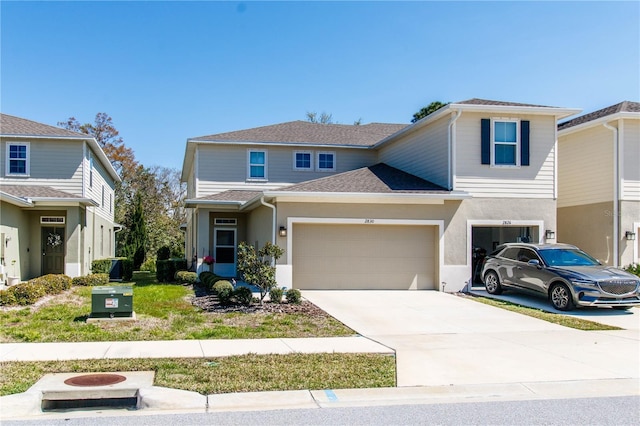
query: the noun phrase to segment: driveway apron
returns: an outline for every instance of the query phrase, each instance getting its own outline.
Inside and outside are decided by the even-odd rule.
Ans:
[[[618,379],[640,379],[640,329],[617,331],[579,331],[469,300],[455,295],[432,291],[306,291],[302,293],[305,298],[315,304],[358,333],[395,350],[397,359],[397,386],[433,386],[448,385]]]

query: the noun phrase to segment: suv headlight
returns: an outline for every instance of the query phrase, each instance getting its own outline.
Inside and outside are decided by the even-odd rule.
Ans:
[[[575,279],[571,279],[571,282],[576,285],[581,286],[588,286],[595,287],[597,283],[593,280],[577,278],[573,278]]]

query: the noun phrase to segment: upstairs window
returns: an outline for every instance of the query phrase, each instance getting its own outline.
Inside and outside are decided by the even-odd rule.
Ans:
[[[89,153],[89,187],[93,187],[93,175],[94,165],[94,161],[93,157],[91,153]]]
[[[267,180],[267,172],[266,168],[267,164],[267,151],[260,151],[248,150],[248,178],[251,180]]]
[[[317,171],[336,171],[335,162],[335,152],[318,152],[317,157]]]
[[[530,166],[530,122],[526,120],[508,119],[481,119],[481,163],[497,167],[509,167]]]
[[[312,160],[312,152],[308,151],[295,151],[294,154],[294,170],[303,171],[309,171],[313,169]]]
[[[30,167],[29,160],[29,142],[11,142],[7,144],[7,158],[6,175],[15,175],[28,176]]]

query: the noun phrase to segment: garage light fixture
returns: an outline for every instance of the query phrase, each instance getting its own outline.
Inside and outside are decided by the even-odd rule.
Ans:
[[[626,240],[632,241],[636,239],[636,233],[635,233],[632,231],[626,231],[625,236]]]
[[[545,237],[547,240],[554,239],[555,239],[555,231],[551,230],[546,230],[545,233]]]
[[[286,237],[287,235],[287,231],[286,227],[282,226],[280,226],[279,229],[279,236],[282,237]]]

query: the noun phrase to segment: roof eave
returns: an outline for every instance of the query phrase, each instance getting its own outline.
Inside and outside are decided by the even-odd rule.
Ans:
[[[99,204],[95,201],[89,198],[79,198],[57,197],[30,197],[29,199],[37,206],[72,206],[81,205],[88,206],[99,207]]]
[[[345,148],[366,149],[370,148],[375,144],[364,144],[360,145],[354,144],[335,144],[327,143],[305,142],[260,141],[228,140],[212,140],[190,139],[189,138],[188,143],[206,144],[215,145],[230,145],[253,146],[274,146],[297,147],[306,147],[335,148]]]
[[[448,104],[452,109],[472,112],[509,113],[539,115],[552,115],[556,117],[556,119],[561,119],[580,113],[583,109],[573,108],[547,107],[541,106],[521,106],[499,105],[466,104],[455,104]]]
[[[563,129],[558,130],[558,135],[562,136],[600,125],[613,121],[620,119],[640,119],[640,113],[634,112],[620,112],[595,119],[573,126]]]
[[[33,203],[30,199],[16,196],[2,191],[0,191],[0,201],[6,202],[13,205],[20,207],[33,207]]]
[[[439,193],[437,192],[420,193],[412,192],[377,193],[355,192],[316,192],[276,191],[265,191],[264,196],[277,199],[282,198],[290,199],[295,198],[301,201],[312,199],[328,199],[340,200],[345,202],[352,201],[378,199],[383,200],[407,202],[433,201],[440,200],[462,200],[472,198],[472,195],[463,191],[455,191]]]

